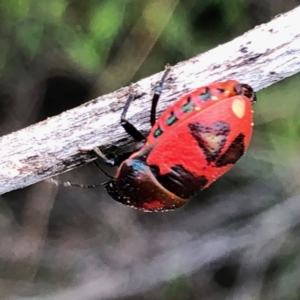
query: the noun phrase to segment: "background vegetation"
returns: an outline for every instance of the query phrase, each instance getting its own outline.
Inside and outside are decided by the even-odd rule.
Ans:
[[[296,75],[258,93],[258,102],[255,108],[255,130],[252,144],[247,154],[235,168],[179,211],[160,214],[147,214],[132,210],[113,201],[101,189],[89,190],[56,189],[44,183],[4,195],[0,200],[0,299],[73,299],[299,299],[300,221],[299,177],[300,171],[299,147],[300,121],[299,114],[300,76]],[[166,63],[175,64],[230,40],[255,26],[299,5],[300,0],[229,0],[225,1],[211,0],[202,1],[190,0],[88,0],[0,0],[0,135],[9,133],[78,105],[97,96],[114,90],[129,83],[162,70]],[[62,179],[90,183],[104,181],[103,177],[92,164],[61,176]]]

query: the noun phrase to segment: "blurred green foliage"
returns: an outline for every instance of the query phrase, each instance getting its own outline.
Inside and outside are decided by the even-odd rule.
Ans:
[[[36,122],[44,101],[55,102],[63,110],[104,93],[112,91],[130,82],[162,70],[166,63],[175,64],[230,40],[257,25],[268,21],[277,14],[287,11],[299,4],[299,0],[287,1],[255,0],[184,0],[1,0],[0,5],[0,122],[1,135]],[[255,181],[271,190],[276,184],[281,185],[285,195],[270,195],[253,192],[246,200],[250,202],[256,197],[263,201],[272,197],[267,206],[299,194],[299,181],[300,167],[299,150],[300,120],[299,116],[300,74],[272,86],[258,93],[258,102],[255,106],[255,127],[253,139],[249,150],[243,159],[225,179],[221,179],[201,195],[204,199],[212,195],[221,195],[222,200],[232,198],[231,194],[243,188],[240,179],[246,185]],[[115,242],[126,247],[121,257],[111,259],[112,264],[123,267],[123,263],[115,263],[130,254],[127,247],[132,242],[132,249],[136,249],[138,242],[125,240],[137,230],[149,225],[151,237],[159,232],[155,226],[161,225],[161,231],[166,230],[166,223],[172,229],[184,212],[201,213],[198,204],[200,197],[195,199],[185,210],[166,217],[159,215],[144,216],[131,212],[106,198],[99,205],[99,192],[85,192],[76,207],[75,199],[80,198],[80,192],[75,192],[74,200],[68,193],[67,201],[58,201],[53,211],[58,215],[49,231],[46,241],[56,240],[59,256],[54,253],[46,263],[52,267],[54,261],[60,267],[59,255],[64,258],[67,248],[77,251],[84,245],[88,249],[94,249],[93,233],[98,239],[95,243],[108,254],[116,252]],[[189,297],[191,281],[188,275],[166,274],[169,279],[160,293],[162,299],[190,299],[198,299],[197,295]],[[16,231],[12,219],[17,217],[1,201],[0,230],[1,235],[13,235]],[[15,192],[10,199],[23,199],[15,205],[21,216],[24,203],[24,191]],[[211,224],[202,224],[200,217],[193,224],[200,236]],[[54,272],[41,270],[48,276],[47,271],[60,286],[65,287],[63,280]],[[56,85],[57,81],[66,77],[77,80],[75,85],[66,81],[62,85]],[[102,263],[97,248],[94,254],[101,269]],[[76,256],[69,265],[75,268],[79,262]],[[50,109],[45,105],[43,119],[50,114]],[[265,178],[271,174],[280,181],[272,181]],[[243,219],[245,215],[240,215],[234,210],[236,219]],[[74,101],[79,94],[80,102]],[[67,106],[61,105],[70,100]],[[50,285],[49,291],[56,288]],[[91,200],[93,194],[97,201]],[[83,251],[83,257],[89,257]],[[88,210],[84,205],[91,205]],[[172,236],[169,243],[173,245]],[[239,196],[235,204],[239,204]],[[204,277],[204,285],[208,283]],[[94,177],[99,175],[91,172]],[[54,86],[49,95],[49,89]],[[233,174],[234,180],[229,180]],[[114,232],[114,226],[119,226]],[[89,242],[89,229],[91,237]]]
[[[0,66],[3,77],[11,67],[13,57],[6,54],[14,52],[28,62],[40,56],[47,60],[47,55],[55,55],[50,59],[63,60],[89,74],[99,74],[108,69],[108,76],[114,79],[107,82],[109,89],[122,84],[127,84],[132,77],[137,78],[161,69],[166,62],[174,63],[190,57],[228,40],[250,28],[250,22],[245,11],[245,1],[191,1],[166,0],[162,1],[143,1],[137,0],[107,1],[54,0],[50,1],[24,0],[1,1],[0,8],[1,23],[0,46]],[[125,71],[122,76],[118,76],[119,70]],[[139,65],[129,67],[135,63]]]

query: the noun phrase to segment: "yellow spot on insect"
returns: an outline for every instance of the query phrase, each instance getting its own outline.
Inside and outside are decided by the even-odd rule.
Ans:
[[[245,102],[239,99],[235,99],[232,104],[232,110],[235,115],[239,118],[242,119],[245,113]]]
[[[218,98],[217,96],[212,96],[211,99],[215,101],[219,99]]]
[[[198,110],[202,109],[198,106],[196,106],[195,109],[196,111],[200,111]]]

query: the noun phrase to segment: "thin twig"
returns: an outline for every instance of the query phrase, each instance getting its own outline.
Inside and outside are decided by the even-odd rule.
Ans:
[[[128,93],[128,88],[122,88],[112,93],[102,96],[76,108],[14,133],[4,136],[0,140],[0,194],[27,186],[67,171],[94,159],[91,154],[82,152],[79,148],[92,149],[98,145],[104,151],[108,149],[113,145],[120,146],[128,144],[130,140],[119,124],[120,113]],[[184,93],[209,82],[232,78],[252,85],[256,91],[262,89],[296,73],[300,71],[300,7],[289,12],[278,16],[270,22],[259,26],[230,42],[178,64],[172,68],[169,82],[164,90],[158,111],[159,113]],[[134,85],[140,97],[132,105],[128,114],[129,119],[144,132],[149,131],[149,116],[151,93],[152,88],[162,75],[159,73],[139,81]]]

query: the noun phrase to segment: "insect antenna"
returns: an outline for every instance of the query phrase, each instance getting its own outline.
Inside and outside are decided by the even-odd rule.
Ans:
[[[75,187],[87,189],[101,187],[106,186],[110,180],[113,179],[115,178],[105,171],[97,161],[94,161],[95,165],[99,168],[104,175],[110,179],[109,181],[106,181],[102,183],[98,184],[83,184],[75,183],[67,181],[63,181],[52,178],[47,179],[46,181],[53,184],[57,186],[70,187]]]
[[[114,179],[114,177],[105,171],[101,166],[97,160],[95,161],[94,162],[94,163],[100,170],[105,176],[111,179]]]
[[[50,178],[46,180],[46,181],[57,186],[70,187],[75,187],[87,189],[93,188],[102,187],[107,184],[106,182],[99,184],[80,184],[74,183],[67,181],[63,181],[52,178]]]

